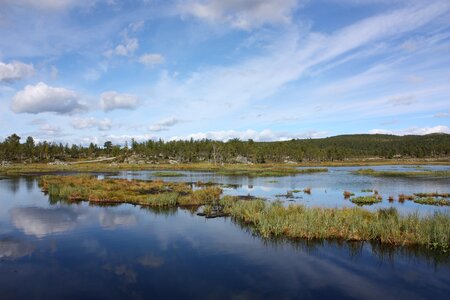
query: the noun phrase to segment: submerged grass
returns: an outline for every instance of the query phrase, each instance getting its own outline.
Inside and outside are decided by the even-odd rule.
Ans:
[[[376,171],[372,169],[360,169],[352,173],[359,175],[364,175],[382,177],[443,177],[445,178],[450,177],[450,171],[417,171],[413,172],[409,171]]]

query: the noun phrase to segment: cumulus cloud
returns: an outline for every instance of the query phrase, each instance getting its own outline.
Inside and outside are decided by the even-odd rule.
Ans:
[[[180,2],[178,8],[178,12],[182,15],[192,16],[210,22],[215,22],[228,23],[233,27],[241,29],[248,30],[267,24],[286,24],[291,22],[292,15],[299,4],[299,0],[273,0],[269,1],[265,0],[222,1],[221,0],[192,0]]]
[[[12,102],[11,109],[16,113],[30,113],[35,114],[45,112],[52,112],[60,114],[68,114],[86,110],[86,105],[81,104],[79,95],[74,91],[60,87],[52,87],[40,81],[37,85],[27,85],[23,90],[18,92],[14,97]]]
[[[107,118],[101,119],[103,120],[98,120],[92,117],[88,118],[76,118],[72,119],[71,124],[73,128],[80,129],[87,129],[97,127],[98,130],[103,131],[107,131],[111,129],[112,127],[112,121]]]
[[[370,134],[383,134],[404,135],[424,135],[434,133],[445,133],[450,134],[450,129],[448,126],[440,125],[436,125],[438,126],[430,127],[414,127],[403,129],[392,130],[380,129],[374,129],[369,131]]]
[[[123,43],[116,46],[115,48],[105,51],[104,54],[106,57],[110,58],[115,55],[118,56],[129,56],[133,54],[138,48],[139,47],[139,43],[137,39],[135,38],[131,38],[125,37],[125,38]]]
[[[149,54],[145,54],[139,57],[139,62],[143,64],[148,66],[152,66],[158,64],[160,64],[164,63],[165,59],[161,54],[151,53],[147,53]]]
[[[232,130],[224,131],[214,131],[202,133],[203,132],[192,134],[185,136],[172,137],[171,140],[187,140],[192,139],[196,140],[207,139],[215,140],[226,141],[237,138],[241,140],[247,140],[251,139],[255,141],[282,141],[300,138],[318,138],[326,136],[326,132],[320,131],[309,131],[300,133],[277,132],[267,129],[266,130],[258,131],[253,130],[239,131]]]
[[[165,131],[169,129],[171,127],[181,122],[182,122],[182,120],[174,117],[170,117],[162,120],[150,126],[148,130],[156,132],[161,131]]]
[[[15,61],[12,62],[7,64],[2,62],[0,62],[0,82],[3,81],[14,81],[22,79],[33,75],[35,72],[33,65]]]
[[[108,111],[119,109],[133,109],[137,107],[138,103],[138,99],[135,95],[129,94],[122,94],[115,91],[109,91],[101,94],[100,104],[103,110]]]

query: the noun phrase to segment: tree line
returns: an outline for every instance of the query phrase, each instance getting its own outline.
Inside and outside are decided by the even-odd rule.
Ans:
[[[242,160],[247,160],[254,163],[279,162],[337,161],[349,159],[359,159],[373,157],[378,157],[387,159],[400,157],[407,158],[431,158],[448,157],[450,153],[450,134],[432,134],[420,136],[401,136],[376,134],[344,135],[318,139],[293,139],[288,141],[262,142],[234,139],[225,142],[206,139],[200,140],[182,140],[176,141],[148,140],[140,143],[133,139],[124,145],[114,145],[110,140],[100,146],[93,143],[86,146],[42,141],[36,143],[32,136],[24,139],[13,133],[0,143],[0,160],[16,162],[46,162],[56,160],[70,160],[98,158],[102,156],[119,158],[117,160],[133,157],[150,161],[176,160],[180,162],[199,162],[206,161],[220,163],[230,163]]]

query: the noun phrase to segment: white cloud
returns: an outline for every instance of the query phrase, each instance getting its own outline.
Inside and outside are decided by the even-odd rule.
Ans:
[[[68,9],[75,7],[92,7],[97,3],[102,1],[100,0],[38,0],[40,1],[34,0],[3,0],[0,2],[10,5],[20,6],[37,9],[49,11],[58,11]],[[104,1],[108,3],[108,0]]]
[[[47,135],[59,135],[60,132],[61,134],[61,128],[58,126],[54,126],[50,124],[46,123],[43,123],[39,128],[39,130],[43,132]]]
[[[151,53],[147,53],[149,54],[145,54],[139,57],[139,62],[143,64],[148,66],[152,66],[158,64],[160,64],[164,63],[165,59],[161,54]]]
[[[37,207],[16,207],[11,210],[11,220],[14,225],[28,235],[33,235],[39,238],[41,238],[51,234],[63,232],[70,230],[76,227],[77,224],[81,215],[79,209],[65,208],[50,209]]]
[[[196,140],[207,139],[225,141],[236,138],[243,140],[253,139],[255,141],[282,141],[300,138],[318,138],[326,136],[327,132],[310,131],[299,133],[277,132],[267,129],[261,131],[249,130],[243,131],[237,131],[233,130],[221,131],[201,132],[192,134],[185,136],[176,136],[171,138],[171,140],[187,140],[192,139]]]
[[[103,110],[108,111],[119,109],[133,109],[137,107],[138,103],[138,99],[135,95],[129,94],[122,94],[115,91],[109,91],[101,94],[100,104]]]
[[[434,117],[439,118],[446,118],[450,117],[450,109],[448,112],[444,112],[438,113],[435,114]]]
[[[4,238],[0,240],[0,259],[6,259],[4,258],[14,259],[30,255],[32,254],[35,248],[35,247],[28,243],[22,241],[16,240],[9,238]]]
[[[287,31],[284,35],[274,38],[275,42],[267,47],[268,52],[258,57],[253,57],[229,66],[215,66],[201,69],[186,76],[165,72],[161,73],[160,79],[153,91],[154,98],[171,103],[176,102],[193,112],[199,117],[210,117],[212,112],[217,115],[226,113],[233,109],[238,109],[252,102],[268,98],[281,90],[287,83],[297,80],[315,68],[324,66],[337,57],[343,57],[364,51],[375,43],[381,41],[386,42],[397,37],[401,34],[412,31],[431,22],[450,10],[450,4],[444,3],[434,3],[429,5],[421,5],[397,10],[367,18],[328,35],[313,32],[302,36],[298,30]],[[358,81],[359,87],[374,82],[382,78],[382,69],[374,69],[367,71],[365,82]],[[345,81],[332,88],[352,89],[352,81]]]
[[[182,122],[182,120],[174,117],[170,117],[157,122],[149,127],[149,130],[155,132],[168,130],[171,127],[181,122]]]
[[[299,0],[250,0],[234,1],[212,0],[190,0],[190,1],[181,1],[178,7],[178,12],[182,15],[192,16],[210,22],[228,23],[233,27],[241,29],[248,30],[267,24],[287,24],[291,22],[292,15],[299,4]]]
[[[414,96],[409,95],[407,96],[401,96],[389,99],[388,102],[388,103],[393,105],[394,106],[408,106],[413,104],[416,103],[416,98],[415,100]]]
[[[137,224],[138,220],[136,215],[130,212],[126,211],[116,211],[105,209],[106,210],[101,210],[99,214],[99,221],[102,227],[110,228],[114,228],[118,226],[132,226]]]
[[[111,129],[112,127],[112,121],[107,118],[100,120],[94,119],[96,118],[90,117],[92,118],[76,118],[72,119],[71,123],[72,127],[76,128],[77,129],[87,129],[95,127],[97,127],[98,130],[103,131],[107,131]]]
[[[20,91],[14,96],[11,107],[14,112],[19,113],[31,113],[35,114],[45,112],[54,112],[60,114],[68,114],[81,111],[86,110],[86,107],[80,103],[80,96],[74,91],[60,87],[51,87],[40,81],[37,85],[28,85],[21,91]]]
[[[137,39],[135,38],[129,38],[125,36],[124,43],[118,45],[113,49],[112,49],[105,51],[104,55],[109,58],[110,58],[115,55],[118,56],[129,56],[133,54],[138,48],[139,47],[139,43]]]
[[[448,126],[440,125],[436,125],[438,126],[430,127],[413,127],[404,129],[392,130],[378,129],[374,129],[369,131],[370,134],[383,134],[404,135],[424,135],[434,133],[446,133],[450,134],[450,129]]]
[[[14,81],[22,79],[33,75],[35,72],[33,65],[15,61],[12,62],[7,64],[2,62],[0,62],[0,82],[3,81]]]

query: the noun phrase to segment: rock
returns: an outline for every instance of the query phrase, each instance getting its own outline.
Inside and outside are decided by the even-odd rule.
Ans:
[[[7,167],[11,165],[11,162],[9,161],[2,161],[1,163],[1,167]]]
[[[57,160],[53,161],[55,162],[49,162],[48,165],[68,165],[68,163],[66,162],[61,161]]]
[[[244,164],[252,164],[252,162],[246,157],[239,155],[233,160],[237,163]]]
[[[175,160],[169,160],[169,164],[179,164],[179,162]]]

